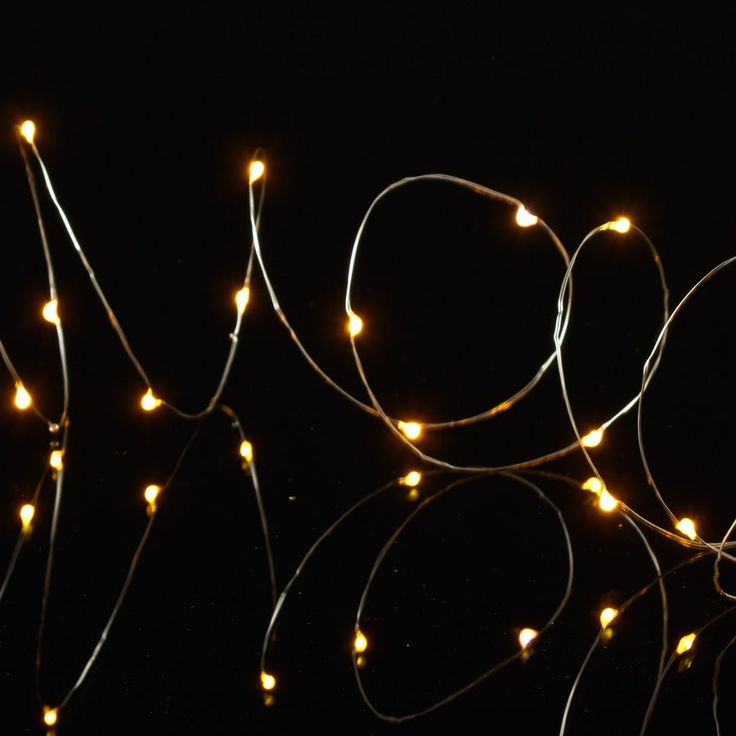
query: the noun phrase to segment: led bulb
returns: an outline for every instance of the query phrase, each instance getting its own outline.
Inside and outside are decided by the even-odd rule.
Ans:
[[[697,536],[695,525],[692,519],[684,517],[677,523],[676,528],[680,532],[691,539],[691,540],[695,540]]]
[[[368,646],[367,638],[365,636],[360,630],[357,630],[356,633],[353,647],[355,652],[360,653],[365,652]]]
[[[623,234],[629,232],[631,225],[631,223],[629,219],[625,217],[619,217],[616,221],[609,223],[610,229]]]
[[[274,676],[263,671],[261,674],[261,682],[263,689],[269,691],[274,689],[276,685],[276,679]]]
[[[538,223],[538,217],[532,214],[521,204],[517,210],[515,218],[518,225],[522,227],[530,227]]]
[[[53,450],[50,455],[49,463],[52,468],[58,471],[63,468],[63,450]]]
[[[57,326],[61,323],[58,314],[58,300],[55,298],[47,302],[42,309],[42,315],[45,320]]]
[[[249,300],[249,296],[250,292],[249,287],[245,286],[236,293],[235,300],[237,306],[238,314],[241,315],[244,313]]]
[[[603,629],[606,629],[609,625],[618,615],[618,610],[613,608],[607,607],[601,612],[600,617],[600,622]]]
[[[615,510],[619,502],[609,493],[607,489],[603,488],[600,493],[599,499],[598,503],[601,510],[608,512]]]
[[[47,706],[44,706],[43,711],[43,721],[45,725],[49,726],[53,726],[57,723],[58,719],[58,708],[51,708]]]
[[[592,431],[585,435],[581,439],[582,445],[586,447],[597,447],[601,442],[603,437],[604,429],[598,429]]]
[[[240,447],[240,454],[248,464],[249,463],[252,462],[254,454],[253,447],[251,443],[246,440],[242,440]]]
[[[161,490],[160,486],[153,484],[146,486],[144,493],[144,497],[147,502],[151,505],[155,505],[155,502]]]
[[[404,485],[411,487],[416,487],[422,481],[422,476],[420,472],[416,471],[410,471],[407,475],[402,478],[401,483]]]
[[[16,382],[16,392],[14,401],[17,408],[21,410],[24,410],[30,407],[32,400],[30,395],[21,382]]]
[[[538,631],[531,628],[524,628],[519,632],[518,639],[519,643],[522,649],[526,649],[530,644],[538,635]]]
[[[412,421],[410,422],[398,421],[398,429],[409,439],[413,440],[419,438],[422,433],[422,426],[420,423]]]
[[[262,177],[265,172],[265,164],[259,160],[255,160],[250,163],[249,168],[249,183],[252,184],[256,181]]]
[[[162,404],[161,400],[154,396],[151,388],[150,387],[141,399],[140,403],[143,410],[149,412],[154,410]]]
[[[29,144],[33,143],[35,137],[36,127],[33,121],[27,120],[21,124],[20,129],[20,133],[26,140]]]
[[[356,336],[362,331],[363,327],[363,321],[358,315],[351,311],[348,316],[348,331],[351,336]]]
[[[691,649],[693,645],[696,638],[696,633],[691,633],[687,635],[682,637],[679,641],[676,649],[676,653],[680,655]]]
[[[20,512],[20,517],[22,524],[23,530],[25,531],[29,530],[31,523],[35,513],[35,509],[33,505],[29,504],[26,504],[21,507]]]
[[[591,477],[582,484],[582,489],[590,491],[597,495],[599,495],[603,489],[603,485],[599,478],[595,477]]]

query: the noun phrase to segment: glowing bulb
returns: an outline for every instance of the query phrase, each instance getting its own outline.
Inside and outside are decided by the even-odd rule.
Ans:
[[[530,628],[524,628],[519,632],[518,639],[519,643],[522,649],[526,649],[529,645],[538,635],[538,631]]]
[[[618,610],[613,608],[607,607],[601,612],[600,617],[600,622],[603,629],[606,629],[611,622],[618,616]]]
[[[368,644],[367,639],[359,629],[356,633],[354,641],[354,651],[358,653],[362,653],[366,651]]]
[[[242,440],[240,447],[240,454],[244,459],[248,463],[252,462],[254,454],[252,444],[246,440]]]
[[[55,298],[47,302],[42,309],[42,315],[45,320],[57,326],[61,323],[58,314],[58,300]]]
[[[618,506],[618,502],[604,487],[600,494],[598,503],[601,510],[606,512],[610,512],[614,510]]]
[[[629,219],[625,217],[619,217],[616,221],[609,223],[610,228],[617,232],[622,233],[622,234],[628,232],[631,226],[631,223]]]
[[[408,422],[398,421],[398,429],[409,439],[413,440],[419,438],[422,433],[422,424],[415,422]]]
[[[25,410],[32,404],[32,400],[30,395],[21,382],[16,382],[16,392],[14,401],[17,408],[21,410]]]
[[[695,525],[691,519],[684,517],[676,524],[676,529],[692,540],[695,540],[697,536]]]
[[[604,429],[598,429],[590,432],[581,438],[582,445],[586,447],[597,447],[601,442],[603,437]]]
[[[244,313],[249,300],[249,296],[250,292],[249,287],[245,286],[236,293],[235,300],[237,306],[238,314],[241,315]]]
[[[259,160],[255,160],[250,163],[249,170],[249,183],[252,184],[260,178],[262,177],[265,171],[265,164]]]
[[[43,721],[45,725],[49,726],[53,726],[57,723],[58,717],[58,709],[45,706],[43,709]]]
[[[21,124],[20,129],[21,135],[25,138],[28,143],[32,144],[34,140],[36,129],[34,122],[30,120],[26,120]]]
[[[160,486],[153,484],[146,486],[144,493],[144,497],[147,502],[151,505],[155,505],[156,499],[161,490]]]
[[[63,468],[63,450],[55,450],[51,452],[49,463],[52,468],[58,471]]]
[[[519,226],[524,227],[530,227],[538,223],[538,217],[532,214],[522,205],[520,205],[516,213],[516,221]]]
[[[696,633],[691,633],[687,635],[682,637],[679,641],[676,649],[676,653],[680,655],[691,649],[693,645],[696,638]]]
[[[143,410],[149,412],[154,410],[160,406],[162,401],[153,395],[152,389],[149,388],[141,399],[140,403]]]
[[[348,331],[351,336],[356,336],[362,331],[363,327],[363,321],[358,315],[351,311],[349,314],[348,323]]]
[[[422,476],[420,472],[416,471],[412,471],[402,478],[401,483],[404,485],[411,487],[416,487],[421,482]]]
[[[33,505],[29,504],[26,504],[21,507],[20,512],[20,517],[22,524],[23,530],[25,531],[29,530],[31,523],[35,513],[35,509]]]
[[[584,482],[582,486],[583,490],[588,490],[592,492],[597,495],[601,493],[603,486],[602,482],[596,477],[591,477]]]
[[[263,671],[261,674],[261,681],[263,689],[269,691],[274,689],[276,685],[276,679],[274,676]]]

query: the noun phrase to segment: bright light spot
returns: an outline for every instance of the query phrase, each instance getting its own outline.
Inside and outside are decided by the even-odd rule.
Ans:
[[[253,460],[254,453],[252,444],[246,440],[242,440],[240,447],[240,454],[248,464]]]
[[[410,471],[407,475],[403,477],[401,481],[403,485],[411,487],[416,487],[422,481],[422,476],[420,472],[416,471]]]
[[[625,217],[619,217],[616,221],[609,223],[610,228],[620,233],[626,233],[630,230],[631,224],[630,220]]]
[[[51,452],[49,463],[51,467],[58,471],[63,468],[63,450],[55,450]]]
[[[600,616],[600,620],[602,628],[606,629],[611,622],[618,616],[618,610],[613,608],[607,607],[601,612]]]
[[[363,322],[361,318],[356,314],[350,311],[348,319],[348,331],[351,336],[356,336],[362,331],[363,327]]]
[[[45,706],[43,710],[43,720],[45,725],[49,726],[53,726],[57,723],[58,717],[58,709]]]
[[[366,651],[368,644],[367,639],[359,629],[356,633],[354,641],[354,651],[358,653],[362,653]]]
[[[265,672],[261,672],[261,681],[263,689],[269,691],[274,689],[276,685],[276,678],[272,675]]]
[[[696,530],[694,522],[690,518],[684,517],[677,523],[676,528],[678,530],[683,534],[688,537],[692,540],[695,540],[697,536]]]
[[[162,401],[153,395],[152,389],[149,388],[141,399],[140,403],[143,410],[149,412],[154,410],[160,406]]]
[[[604,487],[600,494],[598,504],[602,511],[609,512],[615,510],[619,503]]]
[[[245,286],[236,293],[235,299],[239,316],[243,314],[245,310],[249,300],[249,296],[250,292],[249,287]]]
[[[24,530],[28,530],[35,513],[35,509],[33,505],[29,504],[26,504],[21,507],[20,512],[20,517],[22,524]]]
[[[530,227],[538,223],[538,217],[532,214],[522,205],[520,205],[516,213],[516,221],[519,226],[524,227]]]
[[[153,484],[146,486],[144,493],[144,498],[150,505],[154,505],[157,497],[161,490],[160,486]]]
[[[42,309],[42,314],[45,320],[57,326],[61,323],[58,314],[58,300],[55,298],[47,302]]]
[[[398,421],[398,429],[409,439],[414,440],[419,438],[422,433],[422,425],[417,422],[408,422]]]
[[[682,637],[679,641],[676,649],[676,653],[680,655],[691,649],[693,645],[696,638],[696,633],[691,633],[687,635]]]
[[[603,437],[604,429],[598,429],[592,431],[585,435],[581,439],[582,445],[586,447],[597,447],[601,442]]]
[[[260,178],[262,177],[265,171],[265,164],[259,160],[255,160],[250,163],[249,170],[249,183],[252,184]]]
[[[16,385],[16,392],[14,401],[17,408],[21,410],[25,410],[31,405],[32,401],[31,396],[22,384],[19,381]]]
[[[519,643],[522,649],[526,649],[529,645],[538,635],[538,631],[531,628],[523,628],[520,632],[518,638]]]
[[[591,477],[584,482],[582,486],[583,490],[588,490],[592,492],[597,495],[599,495],[603,489],[603,485],[599,478],[595,477]]]
[[[20,129],[21,135],[25,138],[28,143],[32,144],[34,140],[36,129],[34,122],[30,120],[26,120],[21,124]]]

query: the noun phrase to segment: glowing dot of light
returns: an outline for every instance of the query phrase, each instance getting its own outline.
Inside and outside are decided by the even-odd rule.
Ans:
[[[161,490],[160,486],[153,484],[146,486],[144,493],[144,498],[150,505],[154,505],[157,498]]]
[[[25,138],[28,143],[33,143],[35,137],[36,127],[33,121],[27,120],[21,124],[20,129],[21,135]]]
[[[590,432],[582,437],[581,441],[584,447],[597,447],[601,442],[603,438],[604,430],[602,429],[598,429]]]
[[[53,726],[57,723],[58,719],[58,709],[45,706],[43,710],[43,721],[45,725],[49,726]]]
[[[598,503],[601,510],[608,512],[615,510],[618,505],[619,501],[609,493],[607,489],[603,488],[600,494]]]
[[[350,312],[348,318],[348,331],[351,336],[356,336],[362,331],[363,327],[363,322],[361,318],[356,314],[354,312]]]
[[[56,470],[61,470],[63,467],[63,450],[55,450],[51,452],[51,453],[49,462],[50,466]]]
[[[42,309],[42,315],[45,320],[57,326],[60,324],[60,319],[58,313],[58,300],[55,298],[47,302]]]
[[[416,487],[422,481],[422,476],[420,472],[416,471],[411,471],[401,479],[402,484],[411,487]]]
[[[599,478],[595,477],[591,477],[582,484],[582,489],[590,491],[597,495],[599,495],[603,489],[603,485]]]
[[[618,616],[618,610],[610,607],[606,607],[600,614],[600,622],[603,629],[606,629],[611,622]]]
[[[530,227],[538,223],[538,217],[532,214],[522,205],[520,205],[515,215],[516,223],[522,227]]]
[[[630,220],[625,217],[620,217],[615,221],[610,223],[610,229],[623,234],[628,232],[630,230],[631,224]]]
[[[235,300],[237,306],[238,314],[241,315],[244,313],[249,300],[250,291],[249,287],[245,286],[236,293]]]
[[[696,638],[696,633],[690,633],[679,640],[676,650],[676,654],[682,654],[691,649],[693,645]]]
[[[422,426],[420,423],[412,421],[408,422],[400,421],[398,423],[398,429],[409,439],[414,440],[419,438],[422,433]]]
[[[24,530],[28,530],[35,513],[35,507],[31,504],[26,504],[21,507],[20,512],[20,517],[22,524]]]
[[[355,652],[360,653],[365,652],[368,646],[368,641],[364,634],[359,630],[356,633],[353,647]]]
[[[154,410],[161,405],[162,401],[153,395],[152,389],[149,388],[146,392],[141,399],[140,403],[143,410],[149,412]]]
[[[695,540],[697,535],[695,525],[692,519],[685,517],[676,524],[676,529],[692,540]]]
[[[526,649],[529,645],[538,635],[538,631],[531,628],[524,628],[519,632],[518,639],[519,643],[522,649]]]
[[[241,455],[247,463],[252,462],[254,454],[253,447],[251,443],[244,439],[241,443],[239,451]]]
[[[16,392],[14,400],[15,405],[18,409],[23,410],[27,409],[31,405],[32,401],[31,396],[25,388],[22,383],[18,382],[16,384]]]
[[[261,674],[261,682],[263,689],[269,691],[274,689],[276,685],[276,678],[272,675],[264,671]]]
[[[265,172],[265,164],[259,160],[255,160],[250,163],[249,168],[249,183],[252,184],[256,181],[262,177]]]

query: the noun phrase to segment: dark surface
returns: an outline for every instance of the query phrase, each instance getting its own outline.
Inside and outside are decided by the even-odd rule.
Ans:
[[[438,171],[465,177],[520,198],[549,222],[571,251],[590,229],[624,212],[650,235],[661,252],[675,304],[705,271],[733,253],[732,43],[726,19],[610,10],[584,16],[514,10],[325,10],[201,3],[191,10],[77,14],[64,8],[4,19],[9,34],[0,112],[4,258],[0,270],[0,334],[39,404],[59,407],[60,383],[53,333],[37,316],[45,297],[45,273],[13,125],[31,116],[57,191],[135,349],[161,395],[187,410],[205,405],[219,377],[249,241],[244,165],[258,146],[267,151],[268,189],[262,228],[264,255],[283,308],[317,361],[340,383],[359,392],[343,324],[342,299],[350,244],[365,209],[382,187],[406,175]],[[643,548],[632,532],[596,511],[580,491],[545,483],[571,529],[576,563],[575,589],[566,611],[525,664],[515,663],[451,706],[398,728],[373,719],[357,694],[349,654],[355,608],[375,554],[412,506],[398,489],[355,515],[311,562],[287,604],[269,661],[280,682],[273,707],[265,708],[259,688],[259,650],[271,608],[266,563],[253,494],[237,463],[237,442],[222,417],[208,421],[162,506],[132,588],[100,660],[60,720],[59,733],[288,733],[332,726],[358,733],[557,733],[566,695],[594,635],[599,608],[629,596],[653,577]],[[439,185],[419,185],[386,201],[366,235],[353,302],[367,324],[359,344],[376,391],[395,415],[430,419],[464,415],[498,402],[527,380],[549,351],[561,264],[539,233],[518,233],[506,208]],[[565,571],[559,529],[545,508],[507,480],[477,480],[431,506],[392,550],[369,598],[364,625],[371,642],[365,682],[380,708],[397,713],[423,708],[514,650],[515,627],[540,625],[561,594]],[[52,703],[71,687],[98,637],[146,520],[140,489],[169,472],[190,430],[164,413],[144,417],[136,405],[142,390],[44,196],[70,352],[72,427],[41,692]],[[260,275],[255,277],[239,355],[226,394],[255,446],[281,584],[319,533],[357,498],[416,465],[381,424],[357,411],[313,375],[273,315]],[[736,512],[731,485],[733,273],[726,272],[681,316],[645,406],[646,440],[654,472],[676,512],[696,518],[705,538],[720,539]],[[580,261],[567,357],[571,393],[582,426],[594,426],[636,392],[660,316],[656,273],[641,242],[602,236]],[[650,594],[623,618],[609,647],[595,656],[575,701],[569,733],[638,733],[655,676],[660,630],[658,600]],[[53,493],[45,487],[35,531],[0,607],[2,733],[38,733],[33,654]],[[471,430],[427,436],[426,451],[460,463],[494,464],[523,459],[568,443],[571,435],[553,372],[534,395],[510,415]],[[45,429],[11,408],[12,382],[3,378],[7,408],[0,413],[0,562],[14,545],[19,499],[28,497],[47,457]],[[711,679],[716,658],[735,632],[729,617],[702,636],[691,669],[666,679],[650,732],[711,733]],[[611,488],[645,516],[667,523],[645,484],[631,416],[610,433],[596,456]],[[710,583],[708,560],[681,571],[670,585],[672,641],[725,609]],[[733,656],[722,665],[721,732],[733,732]],[[684,550],[654,539],[663,568],[683,558]],[[579,480],[589,475],[579,457],[553,466]]]

